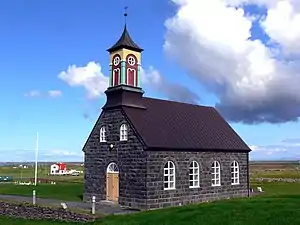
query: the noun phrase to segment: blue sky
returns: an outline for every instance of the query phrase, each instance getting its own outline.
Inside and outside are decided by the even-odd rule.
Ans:
[[[84,1],[63,1],[14,0],[0,2],[0,45],[1,53],[0,68],[2,93],[0,99],[2,106],[0,113],[0,122],[2,133],[0,137],[0,151],[1,161],[29,161],[34,160],[35,136],[39,132],[39,139],[40,159],[49,161],[56,160],[62,161],[83,160],[81,149],[87,138],[100,112],[101,107],[105,100],[101,94],[91,99],[86,97],[87,88],[79,85],[72,85],[59,77],[62,71],[67,71],[69,64],[84,68],[90,62],[95,62],[101,65],[101,73],[107,75],[109,59],[106,49],[116,41],[121,34],[124,25],[123,10],[125,2],[121,0],[101,1],[92,0]],[[134,0],[128,0],[129,9],[128,24],[129,31],[132,37],[144,50],[142,64],[149,82],[144,82],[145,95],[162,98],[172,98],[172,92],[160,91],[157,85],[179,85],[199,96],[198,104],[213,105],[221,102],[220,111],[225,107],[214,83],[208,81],[195,70],[184,63],[178,62],[179,57],[175,50],[168,50],[165,46],[168,34],[172,29],[165,24],[166,20],[174,17],[182,5],[170,1],[146,0],[142,1]],[[256,150],[251,153],[252,159],[261,159],[300,158],[298,146],[300,142],[299,129],[299,122],[295,122],[291,119],[281,122],[240,119],[228,117],[232,126],[246,142]],[[265,44],[270,40],[258,25],[251,28],[253,39],[262,39]],[[266,14],[266,9],[260,10],[256,7],[245,7],[247,14]],[[150,81],[154,71],[163,78],[160,84]],[[169,33],[169,41],[178,39],[172,38]],[[293,139],[287,145],[286,139]],[[197,78],[195,74],[199,75],[201,83]],[[253,114],[262,112],[253,110]]]

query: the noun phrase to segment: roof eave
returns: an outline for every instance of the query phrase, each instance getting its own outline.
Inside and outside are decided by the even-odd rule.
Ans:
[[[134,51],[141,53],[141,52],[145,50],[141,48],[137,48],[129,46],[123,45],[119,45],[121,46],[113,46],[110,48],[106,50],[110,53],[114,53],[113,52],[123,49],[126,49]]]

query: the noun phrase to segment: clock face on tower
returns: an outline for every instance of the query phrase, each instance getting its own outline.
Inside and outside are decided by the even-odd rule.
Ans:
[[[116,56],[113,61],[114,66],[117,66],[120,62],[120,57],[118,56]]]

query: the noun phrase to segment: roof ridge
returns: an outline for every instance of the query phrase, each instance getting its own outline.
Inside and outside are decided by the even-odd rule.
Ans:
[[[174,100],[161,99],[150,97],[143,97],[143,98],[147,99],[145,98],[152,100],[163,101],[175,103],[180,104],[188,105],[197,107],[210,108],[216,108],[212,106],[201,105],[195,104],[184,102],[182,102]]]

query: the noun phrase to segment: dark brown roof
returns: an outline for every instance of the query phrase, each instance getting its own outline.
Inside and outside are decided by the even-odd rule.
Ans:
[[[144,50],[138,46],[131,38],[127,30],[126,26],[125,24],[123,32],[121,36],[117,42],[111,47],[108,49],[106,50],[111,53],[111,52],[124,48],[135,51],[140,52],[141,52]]]
[[[162,148],[172,150],[226,150],[250,151],[250,149],[247,145],[231,127],[222,117],[215,108],[211,107],[201,106],[177,102],[143,97],[143,105],[148,109],[143,109],[123,106],[122,107],[133,126],[145,144],[147,148]]]

